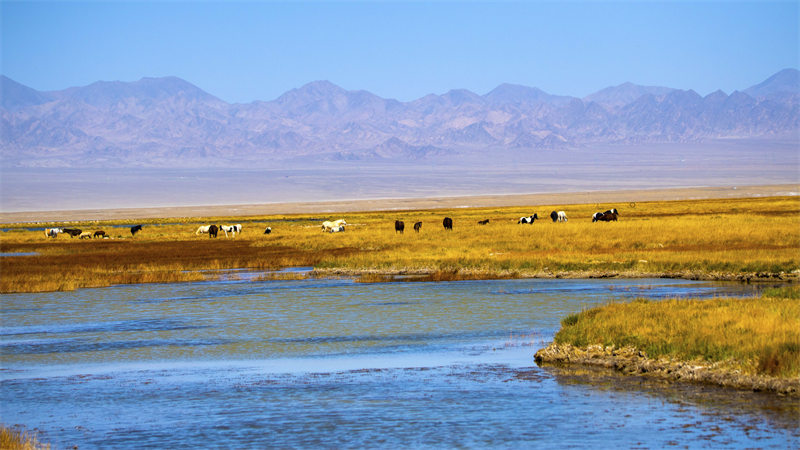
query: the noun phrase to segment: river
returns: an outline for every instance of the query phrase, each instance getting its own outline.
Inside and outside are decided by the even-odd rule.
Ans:
[[[698,385],[679,385],[600,371],[535,366],[532,353],[552,339],[563,316],[614,299],[751,295],[758,289],[750,285],[655,279],[623,280],[506,280],[429,283],[409,282],[366,284],[347,279],[320,279],[256,281],[244,271],[224,281],[121,286],[54,293],[2,295],[0,410],[4,425],[23,424],[56,448],[240,448],[244,447],[387,448],[663,447],[667,446],[799,448],[798,402],[777,396]]]

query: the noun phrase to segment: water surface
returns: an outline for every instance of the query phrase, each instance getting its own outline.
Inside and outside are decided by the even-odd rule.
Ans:
[[[158,447],[508,447],[623,446],[798,447],[797,403],[775,396],[694,385],[686,386],[583,370],[535,367],[531,355],[552,338],[563,316],[616,298],[750,295],[758,288],[746,285],[667,280],[518,280],[364,284],[349,280],[313,279],[284,281],[231,280],[216,282],[121,286],[56,293],[4,295],[2,299],[0,409],[4,424],[22,424],[40,431],[42,438],[60,447],[101,448]]]

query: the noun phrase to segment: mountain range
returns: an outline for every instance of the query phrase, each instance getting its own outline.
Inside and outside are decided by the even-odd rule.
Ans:
[[[626,83],[601,90],[583,98],[549,94],[537,88],[503,83],[483,96],[461,88],[439,95],[431,94],[409,102],[385,99],[364,90],[348,91],[327,81],[316,81],[286,92],[275,100],[230,104],[177,77],[145,78],[135,82],[101,82],[57,91],[38,91],[0,75],[0,162],[6,167],[267,167],[279,161],[420,161],[499,151],[524,154],[586,146],[664,143],[698,143],[718,139],[775,138],[796,140],[800,131],[800,71],[787,68],[749,88],[727,94],[719,90],[703,97],[694,91]]]

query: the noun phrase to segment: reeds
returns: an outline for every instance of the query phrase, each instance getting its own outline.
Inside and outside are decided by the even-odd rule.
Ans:
[[[740,299],[726,298],[707,300],[674,300],[654,301],[640,299],[627,303],[613,303],[568,316],[561,321],[562,327],[555,337],[555,343],[566,343],[581,347],[597,344],[619,347],[631,346],[646,353],[651,358],[663,357],[723,364],[729,368],[751,374],[790,377],[800,375],[800,302],[789,297],[797,295],[797,286],[792,290],[777,291],[761,297]]]
[[[50,449],[50,445],[40,443],[35,434],[15,428],[9,428],[3,425],[4,426],[0,426],[0,449],[7,450],[37,450]]]
[[[126,228],[113,228],[111,223],[76,223],[69,226],[85,229],[104,229],[113,239],[82,241],[63,236],[56,239],[46,239],[40,231],[25,231],[22,224],[13,226],[14,230],[0,234],[0,252],[37,252],[34,256],[0,257],[0,292],[50,291],[124,283],[179,281],[203,278],[195,271],[242,268],[269,270],[295,266],[312,266],[324,270],[369,274],[362,281],[376,282],[392,280],[391,274],[408,273],[425,275],[414,279],[432,281],[508,277],[677,276],[689,278],[785,277],[800,269],[800,197],[775,197],[769,198],[636,203],[628,205],[560,205],[442,210],[374,212],[340,214],[350,223],[342,233],[322,233],[319,215],[191,219],[162,219],[144,222],[144,230],[132,238]],[[244,223],[244,233],[229,239],[193,234],[201,223]],[[552,223],[548,218],[529,225],[517,225],[518,218],[537,212],[542,218],[552,210],[567,210],[568,223]],[[591,223],[591,213],[616,206],[620,211],[619,222]],[[397,218],[408,223],[423,221],[422,232],[395,233],[394,222]],[[446,216],[454,218],[453,231],[444,231],[441,220]],[[262,234],[268,224],[273,230],[270,235]],[[477,225],[478,220],[491,219],[487,225]]]

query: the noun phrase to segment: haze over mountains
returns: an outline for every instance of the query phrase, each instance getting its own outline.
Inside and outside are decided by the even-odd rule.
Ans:
[[[380,97],[366,91],[347,91],[327,81],[316,81],[292,90],[271,101],[257,101],[246,104],[230,104],[176,77],[144,78],[135,82],[97,82],[87,86],[47,92],[38,91],[1,76],[2,100],[0,111],[0,157],[4,167],[181,167],[272,167],[279,161],[384,161],[421,162],[453,159],[461,156],[499,152],[531,156],[538,152],[611,145],[676,143],[699,144],[712,140],[765,139],[797,140],[800,129],[800,71],[788,68],[751,87],[729,94],[719,91],[703,96],[691,91],[626,83],[599,91],[584,98],[552,95],[533,87],[502,84],[483,96],[466,90],[453,90],[441,95],[432,94],[406,103]]]

